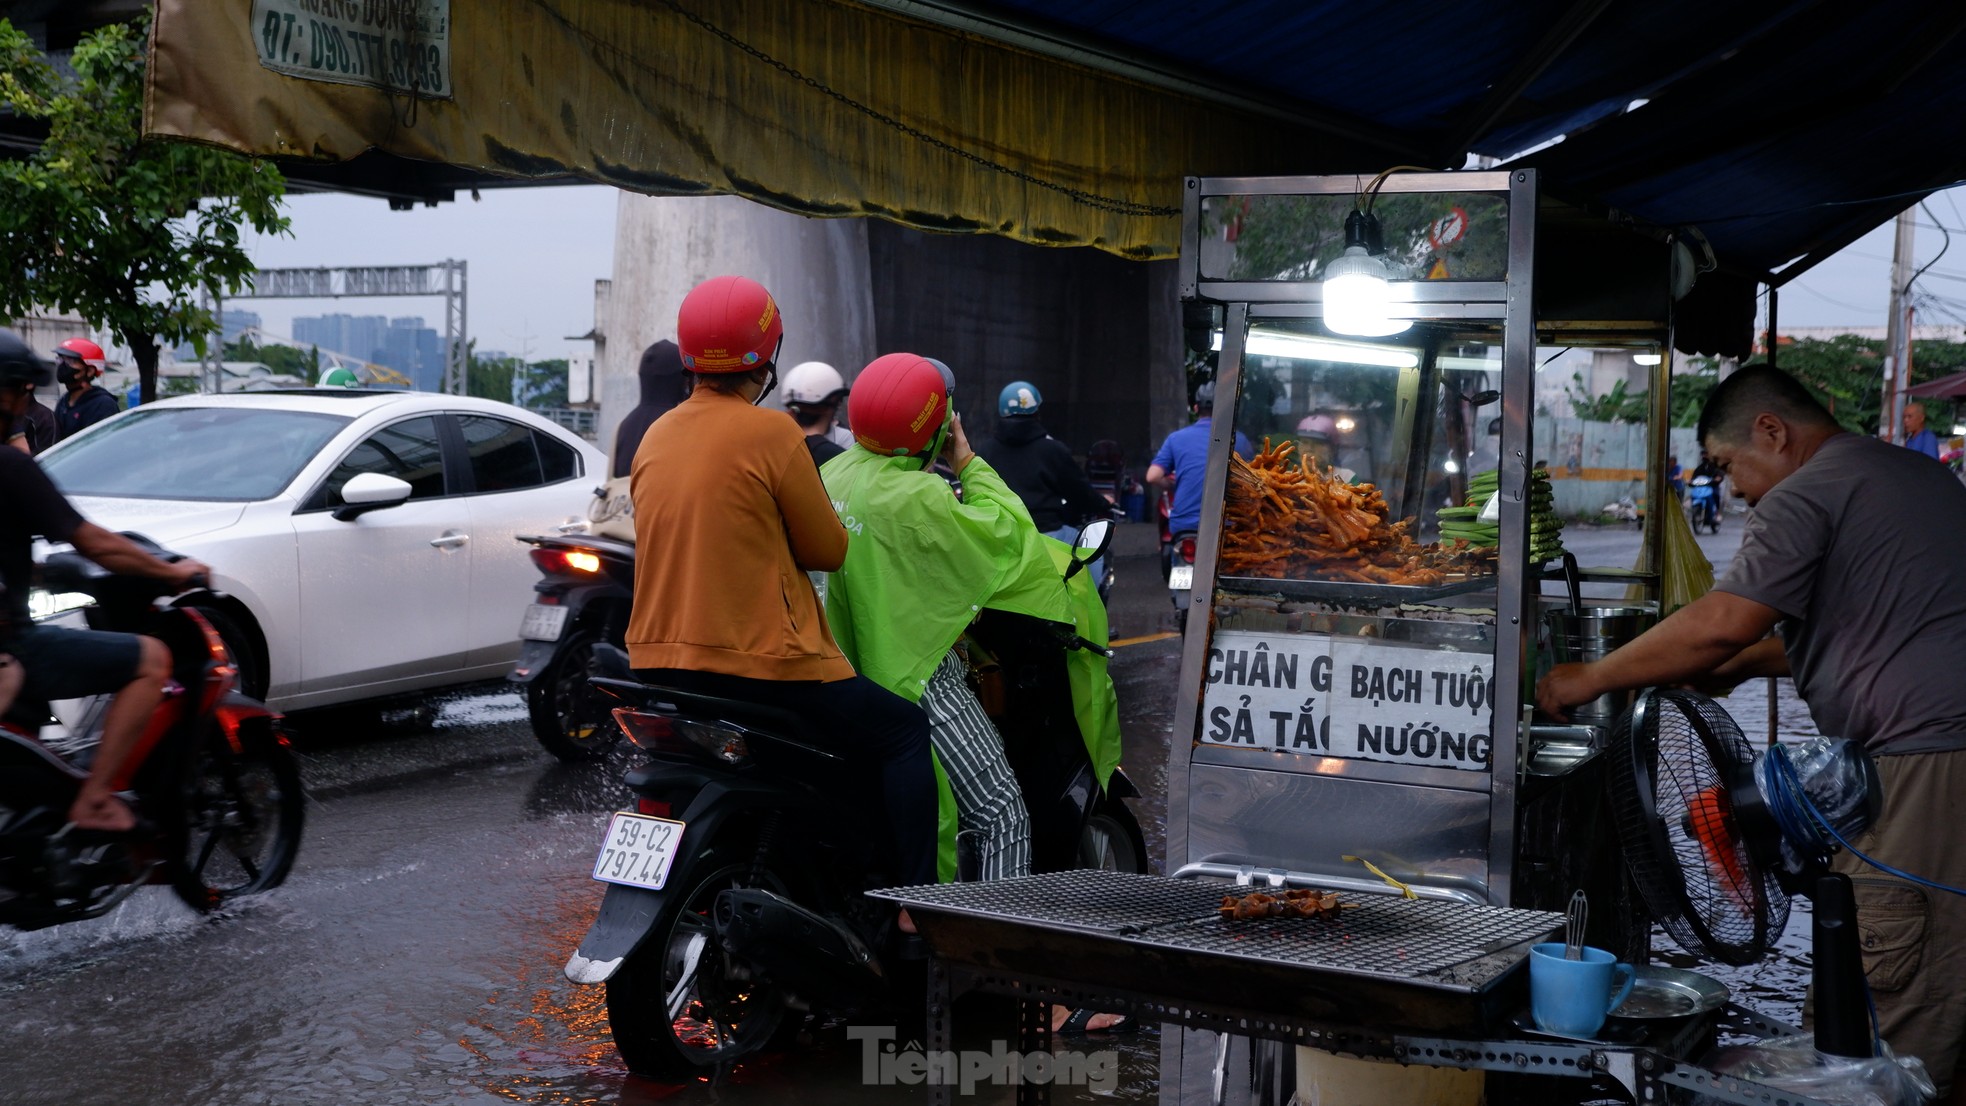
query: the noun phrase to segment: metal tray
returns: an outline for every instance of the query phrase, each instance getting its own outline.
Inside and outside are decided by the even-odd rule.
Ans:
[[[1218,578],[1219,589],[1240,594],[1267,594],[1326,603],[1337,606],[1378,608],[1430,601],[1496,586],[1499,580],[1497,575],[1489,574],[1448,581],[1439,585],[1419,586],[1361,583],[1341,581],[1277,579],[1264,577],[1223,576]]]
[[[1635,968],[1635,978],[1631,992],[1624,1002],[1610,1013],[1611,1018],[1643,1020],[1687,1017],[1717,1009],[1725,1005],[1730,997],[1727,987],[1719,981],[1692,971],[1662,966],[1640,965]]]

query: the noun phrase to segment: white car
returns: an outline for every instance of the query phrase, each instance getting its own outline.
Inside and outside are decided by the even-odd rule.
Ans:
[[[608,473],[602,452],[533,413],[500,402],[431,393],[315,389],[169,399],[137,407],[60,443],[39,457],[44,469],[88,520],[108,529],[137,532],[211,566],[216,597],[198,599],[237,656],[244,689],[282,710],[322,706],[502,675],[518,657],[520,624],[539,575],[517,535],[584,530],[586,506]]]

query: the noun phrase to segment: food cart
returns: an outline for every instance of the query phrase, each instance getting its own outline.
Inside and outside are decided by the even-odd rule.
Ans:
[[[893,894],[913,911],[936,955],[930,1046],[947,1041],[948,996],[973,988],[1141,1013],[1163,1021],[1161,1095],[1167,1103],[1232,1099],[1232,1066],[1254,1071],[1257,1102],[1287,1099],[1293,1046],[1409,1065],[1610,1079],[1649,1102],[1664,1083],[1748,1096],[1686,1063],[1720,1028],[1749,1035],[1784,1031],[1741,1008],[1714,1003],[1698,1016],[1627,1028],[1627,1047],[1550,1039],[1524,1023],[1527,946],[1557,932],[1573,889],[1591,900],[1589,943],[1642,962],[1650,926],[1628,885],[1604,797],[1606,732],[1621,704],[1599,702],[1562,725],[1535,717],[1533,681],[1559,654],[1599,652],[1644,629],[1659,592],[1658,512],[1616,563],[1572,572],[1623,597],[1616,611],[1570,609],[1534,445],[1539,364],[1566,347],[1623,351],[1646,370],[1654,415],[1645,469],[1650,503],[1662,503],[1672,302],[1691,274],[1689,254],[1672,240],[1539,195],[1533,170],[1297,178],[1188,179],[1181,270],[1192,347],[1215,354],[1216,405],[1169,760],[1166,878],[1082,872]],[[1352,908],[1313,942],[1282,918],[1226,923],[1216,912],[1225,892],[1336,889]],[[1371,258],[1388,274],[1386,302],[1365,308],[1333,292],[1344,253]],[[1027,1019],[1026,1048],[1047,1036],[1036,1012]]]

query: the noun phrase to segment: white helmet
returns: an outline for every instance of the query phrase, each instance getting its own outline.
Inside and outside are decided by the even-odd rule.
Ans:
[[[830,365],[816,361],[808,361],[795,366],[786,373],[782,382],[784,402],[788,404],[823,404],[828,398],[846,388],[840,373]]]

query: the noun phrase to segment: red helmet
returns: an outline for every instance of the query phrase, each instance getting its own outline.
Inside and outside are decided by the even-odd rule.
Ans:
[[[741,276],[723,276],[704,281],[688,293],[680,307],[677,325],[677,341],[684,369],[700,373],[744,372],[774,362],[783,333],[783,320],[774,299],[762,285]]]
[[[81,361],[98,372],[104,371],[106,367],[106,360],[104,352],[100,346],[93,342],[82,338],[73,338],[63,342],[53,351],[58,358],[65,356],[72,357]]]
[[[848,398],[849,422],[857,443],[878,454],[897,456],[921,453],[936,437],[949,416],[949,392],[943,373],[932,360],[912,353],[892,353],[875,359],[856,377]]]

